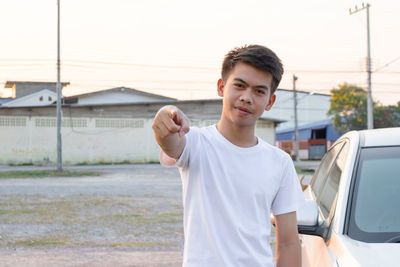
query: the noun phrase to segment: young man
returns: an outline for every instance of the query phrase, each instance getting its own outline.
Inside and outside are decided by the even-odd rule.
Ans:
[[[270,110],[275,101],[275,93],[283,73],[283,68],[279,58],[268,48],[256,44],[231,50],[224,58],[222,69],[222,78],[218,80],[218,95],[224,98],[221,117],[217,124],[205,128],[189,127],[189,120],[182,111],[174,106],[165,106],[156,114],[153,125],[155,137],[162,150],[160,160],[163,165],[177,165],[181,174],[183,187],[184,224],[185,242],[184,247],[183,266],[196,267],[245,266],[243,267],[273,266],[273,257],[269,243],[271,230],[270,213],[275,215],[277,237],[276,244],[277,266],[301,266],[301,257],[300,246],[297,232],[296,211],[304,200],[298,179],[289,155],[255,136],[255,127],[257,119],[263,114],[264,110]]]

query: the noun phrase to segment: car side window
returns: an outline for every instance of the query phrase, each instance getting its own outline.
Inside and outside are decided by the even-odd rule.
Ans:
[[[324,217],[324,218],[328,218],[331,210],[333,207],[334,201],[336,197],[338,190],[340,179],[346,161],[349,144],[345,143],[336,159],[330,168],[329,173],[323,186],[321,192],[319,199],[319,203],[321,211]]]
[[[318,203],[318,199],[320,199],[320,195],[324,185],[330,169],[332,165],[344,144],[342,141],[341,143],[335,144],[327,153],[323,158],[318,168],[315,173],[311,182],[311,187],[315,197]]]

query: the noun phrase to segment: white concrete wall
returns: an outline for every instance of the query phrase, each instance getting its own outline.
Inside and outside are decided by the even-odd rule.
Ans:
[[[64,117],[62,130],[63,158],[64,164],[94,163],[105,162],[105,163],[126,161],[133,162],[144,162],[157,161],[160,149],[155,141],[151,127],[152,119],[79,118],[72,118]],[[0,164],[19,164],[26,163],[43,164],[56,162],[56,117],[20,117],[0,116],[0,160]],[[270,144],[275,144],[275,132],[272,121],[258,121],[255,134]],[[214,124],[218,120],[193,120],[191,125],[204,126]]]
[[[299,159],[303,159],[307,160],[309,158],[309,154],[308,150],[304,149],[299,149],[299,153],[298,157]]]
[[[267,121],[258,121],[256,125],[255,134],[266,142],[270,144],[271,145],[275,145],[275,130],[273,122]]]
[[[30,159],[32,154],[38,152],[33,150],[31,145],[32,141],[30,133],[30,120],[26,117],[0,117],[0,138],[1,142],[0,157],[0,164],[8,163],[9,160],[16,159],[20,162],[26,162]]]
[[[158,161],[159,148],[154,140],[151,126],[152,120],[146,119],[135,119],[81,118],[63,119],[62,137],[63,149],[63,162],[67,164],[128,161],[133,162],[139,162]],[[0,118],[0,139],[7,141],[0,143],[0,164],[20,163],[32,163],[41,164],[49,162],[56,162],[56,119],[52,117],[8,117],[4,116]]]

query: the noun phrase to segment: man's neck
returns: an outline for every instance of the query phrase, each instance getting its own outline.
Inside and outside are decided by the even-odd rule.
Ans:
[[[254,134],[255,129],[255,125],[245,126],[239,126],[235,125],[232,123],[221,117],[220,121],[217,124],[217,130],[229,141],[233,144],[240,147],[249,147],[253,146],[257,144],[257,139]]]

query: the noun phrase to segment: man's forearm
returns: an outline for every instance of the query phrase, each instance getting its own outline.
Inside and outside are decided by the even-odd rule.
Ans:
[[[181,154],[186,142],[185,137],[179,137],[177,133],[164,138],[158,138],[156,135],[156,139],[161,148],[164,152],[166,154],[170,157],[175,159],[179,158]]]
[[[295,242],[287,245],[281,245],[277,244],[276,255],[276,266],[279,267],[301,267],[301,249],[300,244],[299,242]]]

